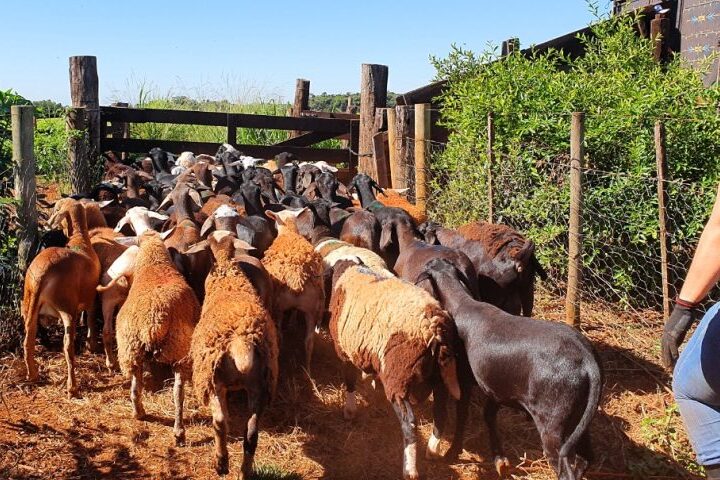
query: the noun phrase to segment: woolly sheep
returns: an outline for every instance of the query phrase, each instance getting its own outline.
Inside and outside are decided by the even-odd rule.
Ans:
[[[116,337],[118,349],[118,358],[122,374],[131,378],[131,398],[135,419],[144,419],[145,413],[142,403],[142,375],[144,362],[149,359],[172,366],[175,376],[173,394],[175,406],[175,417],[174,432],[176,443],[183,443],[185,434],[182,417],[184,382],[188,375],[183,360],[189,352],[192,333],[199,316],[200,308],[194,293],[180,273],[174,268],[170,256],[159,234],[153,231],[146,231],[139,239],[140,247],[136,258],[134,275],[127,299],[117,315]]]
[[[366,267],[349,260],[341,260],[335,264],[332,283],[329,330],[338,356],[345,362],[345,380],[347,392],[344,416],[351,419],[356,412],[355,389],[357,369],[377,376],[383,383],[387,398],[391,403],[401,423],[404,440],[403,474],[405,478],[418,479],[416,463],[417,448],[414,416],[411,404],[425,400],[432,389],[437,392],[446,388],[455,399],[460,396],[455,355],[453,348],[457,340],[452,321],[432,296],[423,290],[398,278],[383,276]],[[435,381],[438,371],[444,386]]]
[[[305,358],[306,368],[309,368],[313,349],[315,329],[322,319],[325,300],[325,294],[323,286],[323,260],[309,242],[298,233],[295,224],[296,217],[308,210],[305,208],[297,211],[286,210],[279,212],[265,211],[266,215],[276,221],[278,232],[278,236],[266,251],[262,263],[273,281],[275,296],[272,317],[276,320],[279,333],[282,333],[282,322],[285,312],[296,310],[303,313],[306,326],[305,341]]]
[[[210,405],[212,411],[216,454],[216,470],[220,475],[228,473],[228,452],[227,447],[228,415],[227,392],[242,390],[247,391],[247,403],[250,411],[243,443],[244,455],[240,478],[249,478],[252,473],[254,455],[257,445],[259,416],[274,395],[278,376],[278,351],[276,327],[249,279],[235,261],[236,256],[253,247],[226,234],[220,237],[213,235],[208,240],[215,262],[205,284],[206,295],[200,320],[193,334],[190,353],[193,363],[193,383],[196,394],[204,405]]]

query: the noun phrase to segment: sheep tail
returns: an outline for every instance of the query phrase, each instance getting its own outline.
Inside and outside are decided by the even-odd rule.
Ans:
[[[440,335],[436,334],[433,340],[436,344],[433,350],[439,369],[440,376],[444,384],[448,391],[455,400],[459,400],[461,395],[461,389],[459,383],[457,369],[457,359],[455,351],[453,347],[456,334],[453,329],[447,328],[451,325],[445,325],[446,328],[442,328]]]
[[[567,458],[570,452],[574,450],[578,442],[586,432],[597,409],[600,400],[602,380],[602,375],[598,366],[597,362],[593,362],[586,371],[589,384],[589,389],[586,407],[581,418],[573,431],[564,442],[560,449],[558,458],[560,471],[564,469],[568,469],[572,470]],[[573,475],[572,471],[568,472]]]
[[[546,271],[540,263],[535,254],[533,254],[530,259],[531,263],[533,266],[534,270],[543,281],[547,280],[548,276]]]
[[[238,337],[233,340],[228,347],[228,353],[232,360],[235,367],[240,374],[246,375],[252,371],[257,361],[257,352],[255,346],[247,342],[246,339],[242,337]]]

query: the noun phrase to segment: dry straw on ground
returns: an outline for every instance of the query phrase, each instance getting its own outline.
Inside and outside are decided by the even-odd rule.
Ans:
[[[64,361],[59,351],[43,351],[39,356],[42,384],[30,385],[24,382],[24,366],[19,356],[5,356],[0,362],[0,478],[215,478],[212,462],[212,432],[210,414],[191,395],[187,395],[187,447],[173,446],[171,384],[167,381],[159,390],[146,392],[145,406],[150,418],[145,422],[132,419],[128,385],[117,375],[106,372],[101,355],[79,354],[77,372],[83,398],[69,401],[64,394]],[[262,420],[256,463],[263,479],[395,479],[401,471],[402,442],[399,424],[381,391],[374,391],[367,382],[360,387],[361,405],[357,419],[349,423],[342,419],[343,392],[341,370],[326,336],[322,337],[312,367],[312,381],[294,360],[284,360],[277,399]],[[591,426],[597,458],[587,478],[695,478],[683,468],[693,463],[688,442],[668,390],[668,378],[657,361],[661,322],[656,314],[648,314],[644,325],[597,305],[583,305],[584,330],[598,350],[606,373],[602,406]],[[524,414],[506,409],[500,413],[500,431],[514,468],[513,478],[542,480],[555,478],[542,457],[538,433]],[[464,452],[456,464],[419,462],[428,479],[497,479],[489,460],[486,433],[479,418],[479,403],[475,401]],[[242,455],[240,409],[234,406],[230,445],[231,477],[237,475]],[[557,320],[563,319],[562,300],[542,295],[536,313],[541,317]],[[421,437],[426,440],[432,427],[429,403],[418,410]]]

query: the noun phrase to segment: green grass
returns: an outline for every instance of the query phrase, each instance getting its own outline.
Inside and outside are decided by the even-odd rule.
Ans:
[[[288,473],[273,465],[264,465],[256,466],[254,475],[252,476],[253,480],[302,480],[302,476],[296,473]]]

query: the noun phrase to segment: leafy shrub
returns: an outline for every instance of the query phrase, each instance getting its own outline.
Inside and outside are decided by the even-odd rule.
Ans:
[[[487,112],[494,112],[498,159],[494,167],[496,220],[526,231],[538,244],[541,259],[561,281],[565,276],[568,213],[569,209],[568,163],[570,112],[586,112],[586,159],[584,219],[585,283],[606,300],[623,300],[636,305],[656,305],[660,293],[659,250],[653,126],[656,119],[666,119],[670,178],[670,224],[674,265],[685,265],[714,198],[718,175],[720,119],[716,109],[720,96],[719,87],[705,88],[698,72],[682,64],[679,55],[664,66],[653,61],[651,41],[637,36],[630,15],[605,19],[592,27],[592,34],[581,38],[587,54],[573,60],[554,50],[527,58],[518,52],[498,62],[497,49],[492,48],[479,55],[455,46],[447,58],[433,60],[440,78],[448,79],[448,87],[443,96],[442,122],[452,130],[447,148],[432,161],[438,195],[433,207],[436,217],[452,225],[487,216],[487,158],[485,153]]]
[[[68,152],[67,154],[68,142],[68,136],[63,118],[39,118],[36,124],[34,149],[37,165],[37,171],[38,175],[43,175],[55,180],[68,180]]]

